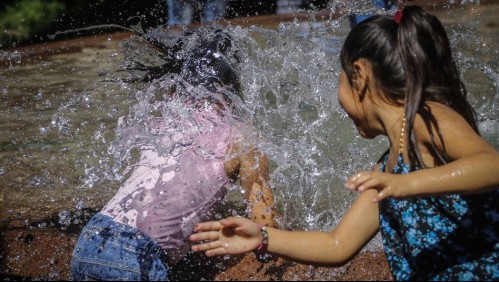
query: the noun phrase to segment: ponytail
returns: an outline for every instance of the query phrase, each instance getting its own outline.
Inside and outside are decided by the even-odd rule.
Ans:
[[[450,160],[444,149],[442,153],[436,146],[434,132],[436,132],[441,140],[438,125],[426,102],[433,101],[446,105],[464,117],[478,134],[478,129],[476,121],[476,113],[466,99],[467,93],[464,85],[460,79],[458,69],[452,55],[449,40],[442,24],[435,16],[428,13],[418,6],[407,6],[399,16],[398,41],[400,56],[405,73],[405,115],[409,142],[408,151],[411,163],[424,167],[420,153],[417,147],[417,137],[413,132],[414,121],[417,114],[421,116],[429,131],[432,139],[432,148],[441,163],[446,163]]]
[[[434,16],[426,12],[418,6],[407,6],[403,11],[399,11],[393,16],[373,16],[355,26],[350,32],[345,41],[340,54],[341,65],[350,83],[352,83],[353,63],[359,59],[366,59],[372,64],[374,81],[383,94],[383,99],[396,105],[401,105],[401,101],[405,101],[405,115],[407,127],[409,161],[414,166],[425,167],[417,145],[417,138],[413,131],[415,117],[420,114],[430,133],[432,149],[440,162],[445,164],[451,160],[445,152],[445,146],[442,151],[437,148],[435,138],[442,140],[438,124],[426,102],[434,101],[446,105],[464,117],[474,130],[479,134],[476,119],[476,113],[466,99],[467,93],[465,87],[460,79],[458,69],[452,55],[447,35],[440,21]]]

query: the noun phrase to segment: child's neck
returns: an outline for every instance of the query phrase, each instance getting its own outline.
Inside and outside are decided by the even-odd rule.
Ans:
[[[405,120],[404,111],[402,107],[401,109],[394,111],[386,112],[385,116],[383,120],[385,125],[385,133],[389,140],[390,144],[390,148],[386,170],[387,172],[392,171],[393,167],[397,164],[399,155],[404,154],[406,147],[406,124]]]

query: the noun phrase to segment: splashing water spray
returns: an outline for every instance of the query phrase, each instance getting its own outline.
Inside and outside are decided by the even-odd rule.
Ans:
[[[1,66],[0,71],[0,131],[0,205],[2,230],[21,229],[31,230],[53,228],[67,232],[78,227],[93,213],[106,203],[129,174],[129,166],[138,155],[137,149],[151,133],[144,125],[151,116],[159,115],[168,118],[181,114],[183,109],[158,99],[158,93],[179,81],[171,78],[153,81],[147,88],[143,83],[129,83],[115,72],[125,64],[123,50],[129,50],[148,63],[157,63],[155,54],[146,49],[133,48],[133,41],[123,40],[120,49],[113,40],[107,40],[99,48],[83,48],[80,53],[53,54],[47,58],[28,58],[18,51],[0,51]],[[343,184],[350,175],[360,170],[370,170],[387,146],[383,138],[367,141],[362,139],[337,102],[338,76],[341,70],[338,57],[342,42],[350,28],[344,16],[333,20],[323,21],[310,20],[281,23],[278,28],[229,26],[225,28],[239,47],[241,88],[244,101],[235,101],[244,121],[256,129],[247,144],[256,143],[271,161],[270,185],[274,191],[276,205],[280,214],[278,221],[282,229],[329,231],[334,227],[357,195],[342,188]],[[498,31],[495,17],[479,17],[467,10],[444,10],[438,13],[448,31],[454,53],[470,95],[469,99],[479,114],[481,132],[488,141],[499,149],[499,99],[498,50],[489,48],[497,45]],[[226,214],[245,216],[238,183],[230,185]],[[177,154],[185,144],[158,144],[164,154]],[[352,10],[351,1],[332,1],[330,8]],[[378,238],[366,248],[380,252],[381,244]],[[2,258],[14,266],[16,258]]]

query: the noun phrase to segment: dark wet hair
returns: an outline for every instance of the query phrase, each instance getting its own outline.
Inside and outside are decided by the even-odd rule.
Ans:
[[[421,116],[430,132],[432,140],[431,147],[441,163],[448,163],[450,159],[444,149],[441,153],[437,148],[435,140],[435,132],[441,138],[437,122],[426,102],[433,101],[448,106],[464,117],[474,130],[478,133],[475,111],[466,99],[467,93],[464,85],[460,79],[457,66],[452,56],[449,40],[443,26],[437,17],[427,12],[418,6],[407,6],[404,10],[400,23],[396,22],[392,16],[374,16],[362,22],[351,30],[344,43],[340,56],[342,66],[351,84],[353,73],[353,63],[359,59],[367,59],[372,65],[376,86],[381,89],[385,100],[401,105],[400,101],[404,101],[405,107],[405,114],[409,142],[408,147],[409,158],[412,165],[424,167],[420,152],[417,147],[417,137],[413,132],[414,121],[417,114]]]
[[[180,74],[183,79],[194,85],[202,85],[212,92],[217,92],[217,84],[227,88],[239,96],[241,89],[239,78],[239,73],[235,65],[239,63],[239,58],[233,47],[232,38],[225,32],[218,30],[209,38],[200,40],[201,48],[194,49],[189,56],[185,58]]]
[[[128,65],[127,70],[132,72],[141,71],[140,75],[132,80],[135,81],[150,82],[174,74],[193,86],[202,86],[211,92],[223,94],[225,102],[230,104],[235,97],[229,97],[235,95],[244,101],[241,91],[238,66],[239,62],[238,50],[228,32],[211,26],[205,26],[195,29],[186,29],[179,35],[170,35],[163,30],[157,30],[141,35],[140,38],[147,43],[155,47],[161,60],[160,64],[146,64],[132,60],[133,62]]]

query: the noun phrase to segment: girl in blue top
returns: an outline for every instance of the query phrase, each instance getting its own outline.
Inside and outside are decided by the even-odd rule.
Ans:
[[[336,228],[329,232],[296,232],[260,227],[251,221],[241,218],[231,218],[199,224],[194,230],[203,231],[190,236],[193,241],[209,240],[192,247],[193,251],[205,251],[208,256],[234,254],[258,249],[297,261],[321,264],[340,264],[352,259],[380,230],[390,268],[395,280],[499,280],[499,152],[479,136],[475,113],[466,99],[466,91],[451,53],[449,41],[442,25],[438,19],[417,6],[409,6],[394,16],[375,16],[364,21],[352,29],[345,42],[340,56],[343,70],[340,76],[339,101],[363,137],[368,138],[384,135],[388,137],[390,147],[381,158],[373,171],[358,172],[349,178],[345,187],[361,193]]]

